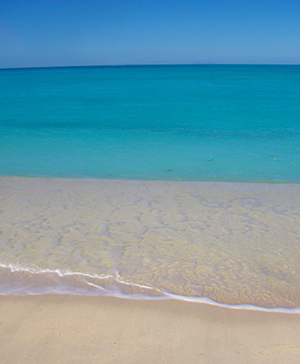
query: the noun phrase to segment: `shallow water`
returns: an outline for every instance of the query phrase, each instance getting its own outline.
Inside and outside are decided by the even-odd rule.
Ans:
[[[155,182],[145,181],[0,178],[1,212],[1,249],[0,253],[1,273],[0,293],[4,294],[21,293],[68,292],[90,294],[115,294],[157,296],[172,294],[193,297],[207,297],[218,302],[232,304],[251,304],[266,307],[300,307],[300,283],[299,279],[300,261],[300,184],[270,184],[211,182]]]

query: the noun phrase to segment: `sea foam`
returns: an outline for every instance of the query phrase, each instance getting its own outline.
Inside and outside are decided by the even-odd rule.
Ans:
[[[133,297],[179,297],[190,300],[210,299],[219,303],[233,305],[249,304],[262,307],[282,307],[291,308],[300,306],[299,266],[300,184],[264,184],[197,182],[165,182],[16,178],[0,178],[2,204],[0,260],[1,264],[1,294],[54,292],[61,293],[126,295]]]

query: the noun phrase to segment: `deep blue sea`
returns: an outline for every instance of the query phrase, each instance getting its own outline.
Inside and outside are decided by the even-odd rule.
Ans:
[[[65,67],[61,68],[0,69],[0,175],[20,176],[90,177],[120,179],[275,182],[300,182],[300,66],[216,65],[174,65],[168,66]]]

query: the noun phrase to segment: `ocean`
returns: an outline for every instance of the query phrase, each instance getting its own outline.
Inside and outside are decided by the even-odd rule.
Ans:
[[[275,307],[300,308],[300,142],[300,66],[218,65],[172,65],[164,66],[68,67],[57,68],[0,69],[0,195],[1,201],[0,294],[36,294],[49,292],[83,294],[100,294],[144,298],[172,298],[206,301],[229,305],[248,305],[270,308]]]

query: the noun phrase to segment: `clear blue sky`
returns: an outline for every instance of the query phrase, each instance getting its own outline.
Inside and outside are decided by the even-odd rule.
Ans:
[[[0,0],[0,68],[13,67],[136,64],[209,63],[243,63],[300,64],[300,0],[171,0],[122,0],[18,0]]]

